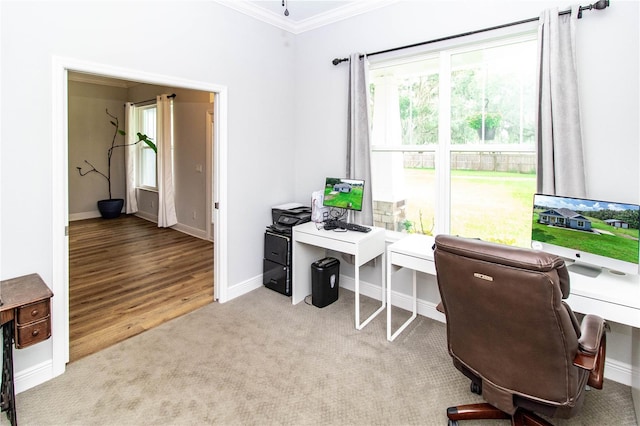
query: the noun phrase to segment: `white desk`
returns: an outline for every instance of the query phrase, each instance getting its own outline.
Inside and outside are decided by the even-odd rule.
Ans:
[[[567,302],[575,312],[596,314],[608,320],[640,329],[640,275],[618,275],[604,269],[601,274],[594,278],[570,272],[570,280],[571,292]],[[393,270],[402,267],[414,269],[414,285],[413,289],[414,303],[413,315],[408,322],[416,316],[415,307],[415,271],[423,272],[432,275],[436,274],[432,247],[434,243],[434,237],[412,234],[390,245],[387,254],[388,263],[387,268],[387,300],[390,300],[391,284],[391,274]],[[388,338],[395,337],[401,329],[392,337],[388,328]],[[390,323],[390,312],[388,318]]]
[[[436,276],[436,272],[432,248],[434,243],[434,237],[417,234],[412,234],[392,244],[387,249],[387,337],[388,341],[392,341],[417,317],[417,294],[416,290],[417,280],[416,273],[421,272]],[[392,335],[391,324],[391,315],[392,308],[391,303],[392,273],[403,267],[409,268],[413,270],[412,290],[412,315]]]
[[[353,231],[339,232],[329,230],[317,229],[316,224],[312,221],[293,227],[292,240],[292,303],[297,304],[311,293],[311,263],[326,256],[326,250],[331,250],[343,253],[354,255],[355,285],[355,327],[359,330],[365,326],[386,307],[385,294],[385,232],[383,228],[372,227],[372,231],[365,233]],[[382,257],[381,306],[364,321],[360,324],[360,284],[359,280],[360,266],[379,256]]]
[[[600,275],[594,278],[570,272],[570,280],[571,292],[567,302],[575,312],[596,314],[608,320],[631,326],[635,328],[640,328],[640,277],[636,275],[618,275],[604,269]]]

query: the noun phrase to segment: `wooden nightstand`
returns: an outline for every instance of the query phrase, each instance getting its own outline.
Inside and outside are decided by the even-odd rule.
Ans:
[[[12,425],[16,425],[15,395],[13,371],[13,346],[14,340],[16,349],[21,349],[46,340],[51,336],[50,298],[54,295],[37,273],[0,282],[0,326],[2,326],[3,344],[2,383],[0,390],[0,411],[6,412],[7,417]]]

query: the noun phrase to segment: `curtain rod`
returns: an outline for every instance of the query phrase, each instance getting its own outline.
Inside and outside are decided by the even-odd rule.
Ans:
[[[453,39],[476,34],[500,29],[508,27],[538,21],[539,17],[527,19],[518,21],[491,27],[458,34],[431,40],[393,48],[387,49],[366,54],[367,57],[415,47]],[[609,0],[600,0],[595,3],[585,6],[579,6],[578,19],[582,18],[582,11],[595,9],[600,10],[604,9],[609,6]],[[343,62],[349,61],[349,58],[334,58],[332,61],[333,65],[337,65]],[[570,14],[572,10],[560,11],[558,15]],[[364,57],[365,55],[360,55],[360,58]]]
[[[154,99],[150,99],[133,103],[134,105],[143,104],[141,103],[146,103],[154,101],[156,101],[156,98],[152,98]],[[175,98],[176,96],[175,92],[174,94],[169,95],[166,97],[171,98]]]

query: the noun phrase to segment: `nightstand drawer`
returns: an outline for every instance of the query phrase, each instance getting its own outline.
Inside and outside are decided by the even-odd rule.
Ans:
[[[26,325],[16,326],[15,343],[17,350],[43,341],[47,339],[51,336],[51,330],[50,317],[45,318],[40,320]]]
[[[44,318],[49,316],[50,312],[50,303],[48,299],[43,301],[24,306],[17,309],[16,321],[18,326],[24,325]]]

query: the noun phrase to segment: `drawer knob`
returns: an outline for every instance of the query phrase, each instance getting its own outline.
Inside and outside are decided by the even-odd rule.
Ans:
[[[39,329],[34,329],[31,334],[32,334],[33,337],[36,337],[39,333]]]
[[[37,316],[39,312],[38,309],[34,309],[31,311],[31,315],[34,317]]]

